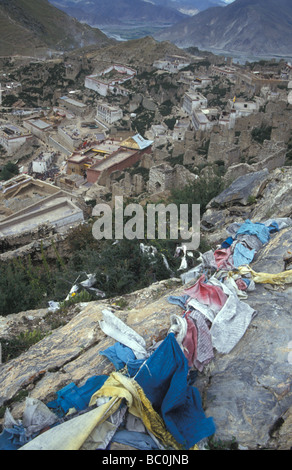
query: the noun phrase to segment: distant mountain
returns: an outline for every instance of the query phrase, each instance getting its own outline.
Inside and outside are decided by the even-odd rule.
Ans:
[[[201,49],[209,50],[215,53],[237,53],[263,57],[272,55],[281,56],[292,56],[292,0],[237,0],[224,7],[214,7],[201,12],[196,15],[160,32],[154,35],[159,40],[168,40],[180,47],[186,47],[195,46]]]
[[[163,5],[156,5],[151,2],[140,0],[56,0],[50,0],[53,5],[81,21],[93,26],[118,25],[141,23],[162,24],[172,25],[188,17],[174,8]]]
[[[225,6],[225,0],[145,0],[156,5],[161,6],[166,6],[177,10],[187,15],[191,16],[212,7],[217,6]]]
[[[83,24],[54,7],[46,0],[0,0],[0,55],[24,54],[28,55],[42,53],[48,49],[55,50],[68,50],[94,44],[98,46],[110,44],[113,42],[108,37],[99,30]]]
[[[145,0],[156,5],[163,6],[167,6],[175,9],[190,16],[191,16],[212,7],[217,6],[225,6],[225,0]]]

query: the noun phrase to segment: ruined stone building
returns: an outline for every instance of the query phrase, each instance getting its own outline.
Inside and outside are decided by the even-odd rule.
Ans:
[[[161,164],[150,167],[148,186],[148,192],[152,194],[168,191],[170,191],[175,188],[181,188],[185,186],[185,185],[194,181],[198,178],[198,176],[188,171],[184,166],[180,165],[175,165],[175,167],[170,166],[168,163],[163,162]]]

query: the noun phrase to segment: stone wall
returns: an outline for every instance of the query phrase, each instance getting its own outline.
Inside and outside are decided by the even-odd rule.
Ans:
[[[240,161],[240,153],[239,148],[235,145],[234,140],[234,132],[230,130],[224,128],[219,132],[210,134],[210,142],[208,152],[208,162],[213,163],[219,160],[224,161],[226,165],[229,165],[237,163]]]
[[[165,163],[159,165],[155,166],[150,169],[148,187],[148,192],[153,194],[170,190],[178,188],[182,188],[186,185],[195,181],[199,177],[188,170],[182,165],[175,165],[174,168]]]
[[[142,175],[138,174],[131,175],[126,172],[124,177],[121,181],[115,182],[113,181],[111,186],[112,198],[113,200],[115,196],[138,196],[146,190],[146,183]]]
[[[229,167],[224,177],[226,181],[231,182],[236,178],[247,174],[251,172],[256,172],[266,168],[270,171],[283,166],[285,164],[286,154],[286,146],[282,142],[264,141],[264,144],[261,150],[257,156],[258,162],[250,165],[246,163],[242,163]]]

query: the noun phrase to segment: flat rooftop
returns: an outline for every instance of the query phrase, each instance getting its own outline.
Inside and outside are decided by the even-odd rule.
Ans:
[[[208,123],[209,120],[208,119],[204,113],[200,111],[199,111],[195,113],[197,120],[202,124]]]
[[[40,119],[30,119],[32,120],[27,120],[27,122],[35,127],[36,127],[41,130],[45,130],[53,127],[52,126],[50,123],[48,123]]]
[[[88,155],[78,154],[74,155],[72,155],[67,161],[76,163],[80,163],[87,160],[89,157]]]
[[[82,108],[86,108],[87,105],[81,102],[65,96],[64,96],[59,99],[74,106]]]
[[[105,103],[98,103],[98,108],[102,108],[106,109],[110,111],[120,111],[118,110],[122,109],[117,106],[112,105]]]
[[[1,221],[0,226],[0,237],[19,234],[27,231],[36,229],[40,225],[47,223],[51,225],[58,225],[59,221],[64,221],[64,226],[67,219],[69,224],[73,215],[80,214],[83,218],[82,211],[62,195],[56,195],[56,197],[49,197],[37,204],[31,206]]]
[[[190,123],[185,121],[177,121],[174,127],[177,128],[188,128]]]
[[[20,137],[24,135],[29,135],[30,133],[29,131],[18,126],[10,124],[1,124],[0,127],[0,133],[3,135],[7,138],[11,138]]]
[[[98,151],[106,153],[111,153],[115,152],[120,148],[121,144],[121,142],[117,141],[111,141],[105,140],[107,141],[104,141],[95,145],[94,148],[94,149],[97,153]]]
[[[65,126],[58,128],[61,130],[67,135],[71,138],[74,139],[78,140],[82,138],[81,137],[79,130],[75,127],[77,126]]]
[[[117,70],[113,70],[111,71],[106,73],[102,73],[90,75],[85,78],[90,79],[95,81],[100,82],[101,82],[107,85],[108,85],[114,82],[121,80],[125,81],[134,77],[135,73],[134,71],[131,73],[124,72],[120,72]]]
[[[203,95],[199,93],[190,91],[186,91],[188,92],[185,92],[185,96],[186,95],[194,101],[197,100],[205,99],[207,98]]]
[[[115,164],[120,162],[124,160],[132,155],[136,153],[136,152],[137,151],[128,149],[126,150],[122,149],[113,156],[111,156],[102,160],[93,166],[92,169],[100,171],[103,171],[109,168]]]

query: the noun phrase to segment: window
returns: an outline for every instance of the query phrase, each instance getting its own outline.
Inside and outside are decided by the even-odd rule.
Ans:
[[[155,190],[158,192],[161,190],[162,186],[159,182],[156,182],[155,185]]]

